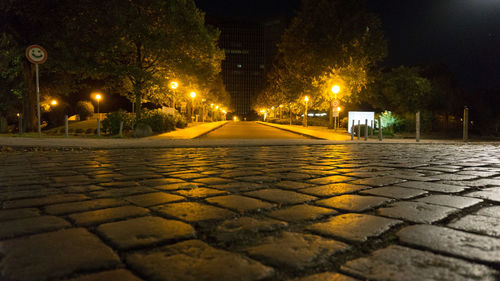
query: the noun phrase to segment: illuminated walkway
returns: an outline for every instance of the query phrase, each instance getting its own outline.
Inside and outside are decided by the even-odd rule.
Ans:
[[[500,147],[496,145],[339,144],[335,145],[314,145],[117,149],[48,149],[4,148],[0,153],[0,280],[136,280],[458,280],[499,280],[500,259]]]

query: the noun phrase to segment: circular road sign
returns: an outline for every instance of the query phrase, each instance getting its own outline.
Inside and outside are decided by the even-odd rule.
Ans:
[[[338,100],[334,100],[332,104],[334,108],[335,107],[338,107],[339,105],[339,101]]]
[[[26,56],[29,61],[34,64],[42,64],[46,61],[47,57],[47,53],[45,49],[42,47],[38,45],[30,45],[26,50]]]

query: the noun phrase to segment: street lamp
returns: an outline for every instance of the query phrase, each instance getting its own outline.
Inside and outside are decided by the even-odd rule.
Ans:
[[[306,95],[304,99],[305,103],[305,107],[304,120],[304,126],[307,127],[307,119],[308,109],[308,105],[309,97],[307,96]]]
[[[193,121],[194,113],[194,100],[196,96],[196,94],[194,91],[190,93],[190,95],[192,99],[192,111],[191,118]]]
[[[337,95],[340,91],[340,87],[338,85],[334,85],[331,90],[334,94],[334,99],[331,100],[330,105],[329,128],[333,128],[334,127],[334,120],[333,122],[334,114],[334,108],[338,106],[339,104],[338,100],[337,99]],[[338,118],[338,112],[335,112],[335,118]],[[336,122],[335,122],[336,125],[338,123]]]
[[[170,86],[173,91],[173,95],[174,94],[172,98],[172,107],[175,108],[175,101],[176,89],[177,89],[179,85],[178,82],[174,81],[170,83]]]
[[[103,97],[99,94],[96,94],[95,98],[97,101],[97,109],[98,117],[99,119],[100,111],[100,107],[99,109],[100,101],[102,98]]]
[[[57,104],[57,100],[52,100],[51,103],[52,106],[56,106]]]

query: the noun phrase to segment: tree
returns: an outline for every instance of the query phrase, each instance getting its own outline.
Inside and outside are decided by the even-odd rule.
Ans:
[[[284,85],[287,91],[294,92],[294,96],[309,92],[310,95],[320,100],[331,100],[331,88],[334,82],[344,84],[343,91],[346,97],[354,93],[358,93],[367,83],[367,72],[386,56],[386,42],[383,35],[379,18],[375,15],[366,12],[363,0],[304,0],[300,11],[285,32],[279,45],[279,53],[282,57],[284,69],[282,82],[294,80],[293,87]],[[321,107],[325,107],[325,103],[320,103]]]
[[[428,101],[430,100],[432,87],[430,81],[420,75],[420,69],[416,67],[409,67],[402,66],[394,68],[390,71],[383,74],[372,87],[371,91],[367,92],[367,97],[371,102],[374,107],[383,110],[387,109],[400,114],[411,113],[428,108]]]
[[[196,7],[193,0],[181,0],[163,1],[159,0],[129,1],[125,2],[116,0],[105,2],[109,9],[115,11],[105,19],[104,26],[111,26],[100,30],[110,39],[102,47],[104,64],[115,74],[128,80],[132,88],[136,106],[136,116],[140,119],[142,102],[150,98],[159,98],[158,93],[168,92],[168,86],[165,82],[165,77],[169,77],[172,73],[181,73],[185,75],[195,77],[198,81],[209,80],[220,72],[220,63],[224,55],[216,44],[219,34],[218,30],[204,26],[204,15]]]

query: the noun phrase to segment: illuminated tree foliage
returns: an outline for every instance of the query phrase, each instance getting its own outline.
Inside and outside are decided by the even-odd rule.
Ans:
[[[331,88],[333,84],[342,84],[341,96],[346,99],[352,94],[358,93],[369,83],[367,73],[386,56],[386,42],[383,35],[379,18],[375,15],[367,13],[362,0],[304,0],[300,11],[285,32],[279,45],[279,56],[270,75],[274,82],[264,93],[272,96],[277,92],[283,92],[288,101],[299,101],[301,96],[308,94],[311,98],[311,105],[325,109],[332,97]]]
[[[65,0],[28,0],[24,1],[6,0],[0,2],[0,35],[2,78],[9,79],[1,82],[0,97],[7,97],[15,103],[17,96],[21,96],[27,128],[34,131],[36,122],[34,79],[34,68],[24,57],[24,51],[27,46],[33,44],[41,44],[49,52],[49,58],[41,69],[42,78],[41,93],[56,92],[60,94],[80,92],[87,82],[98,81],[106,87],[129,97],[136,101],[137,115],[140,116],[142,101],[162,101],[170,94],[166,80],[172,77],[190,77],[190,83],[200,88],[204,88],[216,79],[224,54],[217,46],[219,31],[204,25],[204,14],[197,9],[193,0],[162,0],[126,1],[112,0],[108,1],[88,0],[75,1]]]

